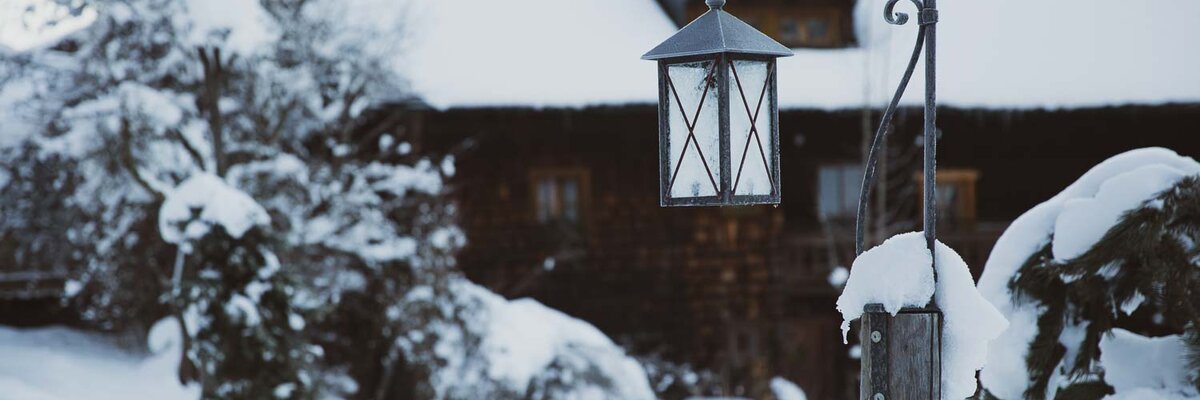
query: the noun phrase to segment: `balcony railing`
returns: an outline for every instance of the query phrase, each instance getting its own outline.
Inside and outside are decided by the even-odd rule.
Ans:
[[[771,271],[775,286],[786,292],[801,295],[835,295],[840,291],[829,282],[830,273],[839,266],[849,268],[854,258],[853,236],[847,232],[824,233],[820,232],[786,234],[775,242],[770,254]],[[978,279],[991,250],[1007,223],[977,223],[969,227],[940,231],[939,240],[948,245],[961,255],[971,269],[973,276]]]

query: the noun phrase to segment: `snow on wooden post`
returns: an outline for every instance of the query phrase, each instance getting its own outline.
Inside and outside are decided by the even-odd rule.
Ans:
[[[935,309],[917,308],[904,308],[895,317],[885,311],[882,304],[867,304],[864,309],[860,324],[861,362],[860,400],[941,399],[941,313]]]

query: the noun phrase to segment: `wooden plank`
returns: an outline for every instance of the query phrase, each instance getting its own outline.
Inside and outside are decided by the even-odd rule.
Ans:
[[[860,330],[860,342],[862,346],[860,400],[917,399],[940,400],[940,367],[941,314],[937,310],[919,309],[906,309],[893,317],[876,304],[866,306]]]
[[[875,400],[879,394],[885,396],[889,392],[888,387],[889,381],[888,342],[889,334],[888,324],[891,318],[886,312],[882,312],[882,306],[870,304],[861,319],[860,331],[861,361],[860,400]]]

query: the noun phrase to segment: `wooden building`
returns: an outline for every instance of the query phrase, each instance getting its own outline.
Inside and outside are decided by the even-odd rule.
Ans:
[[[741,19],[785,45],[794,48],[840,48],[853,46],[855,42],[852,14],[854,1],[850,0],[738,0],[729,3],[726,8]],[[676,25],[682,26],[698,17],[706,11],[707,7],[703,1],[671,0],[658,0]]]
[[[397,105],[379,112],[396,115],[415,151],[455,154],[457,172],[450,183],[468,243],[457,259],[468,277],[510,298],[527,296],[592,323],[637,354],[655,354],[716,372],[728,394],[761,398],[771,377],[780,376],[796,382],[814,399],[855,398],[858,371],[852,345],[841,345],[835,271],[853,261],[852,225],[862,171],[863,138],[873,131],[879,109],[891,95],[912,46],[913,27],[888,27],[881,18],[883,0],[735,0],[725,9],[797,50],[795,56],[779,61],[782,205],[731,208],[659,208],[654,65],[636,58],[704,10],[700,0],[613,0],[537,6],[504,3],[504,18],[460,24],[459,10],[447,10],[412,53],[414,92],[429,106]],[[986,21],[1026,19],[1020,8],[992,2],[945,3],[939,28],[939,54],[946,72],[940,80],[939,201],[940,239],[961,253],[978,277],[995,240],[1011,219],[1057,193],[1093,165],[1117,153],[1138,147],[1163,146],[1194,157],[1200,150],[1200,77],[1187,69],[1200,63],[1183,53],[1153,50],[1191,45],[1168,27],[1195,30],[1186,19],[1164,9],[1156,22],[1134,21],[1124,30],[1105,29],[1097,18],[1025,21],[1018,32]],[[888,171],[874,204],[871,241],[920,227],[920,72],[895,121],[886,162]],[[1153,53],[1154,63],[1085,45],[1040,50],[1028,37],[1118,44],[1131,36],[1156,39],[1157,46],[1130,49]],[[1052,14],[1078,8],[1108,12],[1070,0],[1045,11]],[[489,31],[464,42],[462,31]],[[1027,54],[1039,54],[1038,63],[1023,62]],[[461,43],[470,43],[471,51],[452,51]]]
[[[468,243],[458,261],[470,278],[510,297],[531,297],[590,322],[639,353],[653,353],[715,371],[735,394],[758,396],[769,378],[780,375],[798,383],[814,398],[850,398],[856,389],[857,364],[841,341],[834,301],[840,289],[830,282],[831,271],[852,261],[851,218],[861,175],[861,112],[781,111],[783,203],[779,207],[697,208],[662,208],[658,207],[656,111],[653,105],[571,109],[486,108],[408,111],[410,120],[420,120],[423,151],[456,153],[457,171],[451,183]],[[1008,221],[1065,187],[1094,164],[1121,151],[1144,146],[1165,146],[1190,155],[1200,154],[1200,105],[1176,105],[1023,112],[945,109],[939,113],[942,213],[941,239],[963,255],[977,277],[994,242]],[[918,229],[919,163],[892,163],[891,205],[909,214],[893,218],[888,232]],[[904,109],[897,120],[893,154],[913,150],[921,125],[920,109]]]
[[[613,0],[593,2],[537,2],[548,10],[513,2],[479,1],[473,13],[505,12],[505,18],[476,19],[462,10],[436,8],[445,1],[427,0],[429,19],[411,54],[414,91],[424,102],[386,102],[371,113],[392,128],[376,130],[409,143],[415,153],[454,154],[457,169],[449,184],[467,240],[457,262],[470,278],[508,297],[530,297],[593,324],[636,354],[654,354],[716,372],[729,394],[760,398],[772,376],[797,382],[812,399],[850,399],[856,395],[858,368],[851,345],[842,345],[835,302],[840,291],[832,274],[853,261],[852,224],[862,170],[863,137],[874,129],[880,106],[902,70],[886,60],[871,70],[866,38],[855,37],[854,2],[847,0],[736,0],[727,9],[788,45],[807,48],[780,64],[781,205],[731,208],[660,208],[654,66],[636,58],[704,9],[700,0]],[[1178,47],[1147,64],[1113,66],[1109,53],[1089,47],[1063,49],[1062,53],[1096,51],[1094,59],[1038,59],[1041,65],[1064,65],[1063,70],[1027,69],[1021,60],[986,68],[973,63],[979,51],[969,34],[987,37],[989,26],[965,30],[963,20],[984,15],[1023,21],[1024,11],[989,2],[946,2],[942,50],[955,73],[942,82],[945,102],[939,112],[939,238],[962,254],[977,277],[996,239],[1011,219],[1057,193],[1093,165],[1117,153],[1138,147],[1163,146],[1193,157],[1200,155],[1200,62],[1185,57],[1189,36],[1161,35]],[[919,229],[919,147],[922,111],[906,100],[896,119],[874,221],[872,242],[893,233]],[[1128,36],[1161,34],[1157,25],[1127,21],[1126,29],[1079,29],[1058,35]],[[1018,36],[1009,42],[985,42],[991,52],[1030,45]],[[1023,25],[1021,35],[1059,28],[1033,22]],[[526,35],[529,23],[569,29]],[[1162,6],[1160,22],[1189,18]],[[1172,25],[1200,32],[1191,21]],[[1079,22],[1101,24],[1118,17]]]

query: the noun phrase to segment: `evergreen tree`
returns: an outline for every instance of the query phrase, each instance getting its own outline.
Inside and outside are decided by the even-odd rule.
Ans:
[[[206,399],[302,399],[314,397],[314,379],[308,373],[318,355],[307,346],[303,333],[306,312],[295,297],[299,292],[295,276],[280,272],[281,266],[269,248],[269,240],[263,229],[254,228],[240,238],[234,238],[218,227],[197,241],[193,253],[185,257],[186,274],[180,285],[180,292],[175,300],[182,312],[192,341],[187,356],[200,373]]]
[[[1114,392],[1112,385],[1105,380],[1104,366],[1099,363],[1101,338],[1117,327],[1151,337],[1182,333],[1190,353],[1188,367],[1195,387],[1200,390],[1200,331],[1200,257],[1200,177],[1192,176],[1182,179],[1171,188],[1142,203],[1140,207],[1125,213],[1117,224],[1108,229],[1101,240],[1084,253],[1068,260],[1055,260],[1049,242],[1029,258],[1008,284],[1016,301],[1040,304],[1036,338],[1030,343],[1026,363],[1032,380],[1024,393],[1027,399],[1043,399],[1056,377],[1066,377],[1067,383],[1057,390],[1055,399],[1100,399]],[[1064,330],[1081,329],[1083,334],[1064,336]]]

